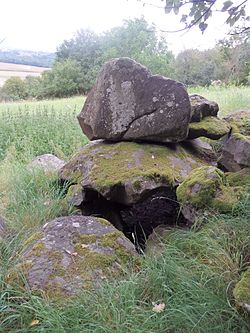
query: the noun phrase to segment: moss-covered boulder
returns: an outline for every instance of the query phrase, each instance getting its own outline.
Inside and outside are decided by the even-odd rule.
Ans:
[[[108,200],[127,205],[133,204],[141,200],[143,195],[152,190],[163,187],[173,187],[182,182],[185,177],[195,168],[211,163],[210,157],[202,150],[189,143],[181,145],[180,144],[172,145],[140,144],[129,142],[121,142],[114,144],[97,141],[86,146],[69,161],[61,170],[60,177],[62,180],[81,185],[82,191],[91,189],[97,192]]]
[[[244,168],[237,172],[229,172],[225,174],[226,176],[227,181],[230,186],[240,186],[244,187],[246,186],[250,186],[250,168]]]
[[[35,291],[41,291],[51,297],[65,297],[65,295],[74,295],[84,288],[96,288],[103,279],[120,277],[129,264],[138,264],[139,260],[133,245],[123,234],[116,229],[107,221],[101,218],[78,216],[67,216],[58,218],[45,224],[42,229],[27,240],[20,255],[20,263],[9,274],[10,280],[17,279],[17,272],[22,272],[25,278],[19,281],[25,281],[25,287],[30,290]]]
[[[210,116],[217,116],[218,110],[219,112],[219,107],[217,103],[216,102],[207,100],[206,98],[200,95],[196,94],[190,94],[189,97],[191,105],[191,122],[199,122],[204,118]]]
[[[215,209],[222,213],[230,212],[234,204],[236,204],[243,189],[236,187],[231,187],[227,185],[226,178],[223,172],[215,167],[211,166],[205,166],[193,170],[177,189],[177,199],[183,206],[182,211],[185,216],[190,219],[188,213],[192,210],[191,216],[195,217],[194,210],[205,209]]]
[[[218,118],[213,116],[210,116],[203,119],[199,122],[194,122],[189,124],[189,130],[188,139],[194,139],[200,137],[205,137],[213,140],[217,140],[219,139],[230,132],[231,127],[229,123],[224,120]]]
[[[236,285],[233,291],[233,294],[235,298],[237,305],[244,309],[245,310],[250,313],[250,268],[248,268],[248,270],[244,273],[243,273],[242,277],[238,283]]]

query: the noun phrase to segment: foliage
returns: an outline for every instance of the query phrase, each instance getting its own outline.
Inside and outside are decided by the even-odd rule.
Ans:
[[[155,27],[147,23],[143,17],[142,19],[126,20],[122,26],[114,28],[102,35],[98,35],[88,30],[82,30],[78,31],[75,37],[68,41],[64,41],[62,45],[58,48],[57,55],[57,60],[68,59],[75,59],[80,65],[83,84],[83,89],[86,93],[93,85],[97,74],[104,62],[116,57],[129,57],[149,67],[154,73],[173,76],[173,68],[172,64],[174,57],[167,47],[166,39],[158,37]]]
[[[40,92],[39,97],[65,97],[69,96],[76,95],[83,92],[83,88],[84,82],[81,73],[81,67],[77,61],[69,58],[62,61],[57,61],[53,67],[51,71],[46,71],[42,73]]]
[[[6,81],[1,89],[1,94],[6,96],[11,100],[25,99],[27,97],[27,93],[25,84],[23,80],[19,77],[11,77]]]
[[[250,21],[250,16],[248,16],[245,10],[247,0],[239,1],[234,1],[226,0],[221,4],[219,0],[161,0],[165,2],[165,6],[164,6],[166,14],[173,13],[181,16],[180,22],[185,26],[177,31],[188,30],[194,26],[198,25],[199,29],[204,32],[208,26],[208,20],[212,17],[213,13],[217,11],[226,13],[227,17],[225,22],[230,25],[230,27],[234,26],[239,20],[246,21]],[[250,27],[243,29],[248,31]]]
[[[176,58],[175,64],[176,72],[176,77],[181,81],[188,85],[209,85],[214,80],[220,80],[226,84],[234,84],[238,85],[243,84],[248,84],[248,76],[250,72],[250,42],[249,44],[250,33],[246,33],[241,35],[232,35],[218,42],[216,46],[212,49],[202,51],[190,49],[180,52]]]

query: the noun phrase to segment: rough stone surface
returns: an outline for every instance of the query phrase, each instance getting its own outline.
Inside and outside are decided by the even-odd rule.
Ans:
[[[241,279],[240,280],[236,285],[233,291],[233,292],[235,299],[237,305],[242,308],[250,314],[250,269],[249,267],[245,273],[244,272]]]
[[[31,169],[39,168],[43,170],[45,172],[57,172],[65,165],[65,161],[62,160],[52,154],[46,154],[38,156],[33,160],[32,160],[28,167]]]
[[[189,175],[177,188],[177,199],[182,205],[182,213],[187,220],[193,223],[200,209],[215,209],[222,213],[226,213],[231,211],[233,206],[237,203],[241,195],[242,191],[242,187],[234,187],[228,186],[225,174],[220,170],[212,166],[205,166],[193,170]]]
[[[141,140],[159,142],[178,142],[184,140],[187,136],[188,129],[191,113],[191,108],[188,94],[182,83],[157,75],[153,75],[144,67],[138,63],[128,58],[118,58],[107,62],[103,67],[98,77],[95,85],[89,94],[82,110],[78,117],[81,128],[90,140],[101,139],[105,139],[114,141],[127,140]]]
[[[221,167],[227,171],[234,172],[246,167],[250,167],[250,135],[244,135],[238,132],[233,131],[233,132],[228,139],[224,141],[224,144],[222,148],[222,152],[218,162]]]
[[[201,137],[205,137],[210,139],[217,140],[219,139],[230,132],[231,127],[229,123],[224,120],[218,118],[213,116],[210,116],[203,119],[199,122],[194,122],[189,124],[189,130],[188,139],[193,139]]]
[[[211,163],[211,159],[208,158],[207,154],[190,143],[171,145],[141,144],[129,142],[109,143],[97,141],[87,145],[78,153],[61,169],[60,176],[62,180],[77,184],[81,184],[81,189],[85,192],[76,198],[84,198],[90,189],[96,191],[107,200],[126,205],[130,205],[136,203],[141,200],[144,195],[153,190],[163,187],[173,187],[181,183],[186,176],[195,168]]]
[[[204,118],[208,116],[217,116],[218,110],[219,112],[219,107],[217,103],[213,101],[208,100],[202,96],[197,94],[192,94],[190,95],[189,95],[191,106],[191,122],[198,122],[202,120]]]
[[[76,295],[81,289],[88,288],[96,288],[103,279],[120,276],[127,265],[138,260],[133,244],[120,232],[113,227],[109,222],[103,219],[93,217],[75,216],[67,216],[58,218],[45,224],[41,231],[34,235],[25,242],[24,249],[20,256],[20,264],[16,267],[16,271],[22,270],[27,280],[25,287],[32,290],[42,291],[49,296],[54,297],[65,297],[65,295]],[[15,269],[9,276],[15,277]]]

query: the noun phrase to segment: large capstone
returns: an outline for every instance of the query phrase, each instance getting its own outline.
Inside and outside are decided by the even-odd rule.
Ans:
[[[90,143],[86,146],[67,163],[62,169],[60,175],[63,182],[76,184],[70,187],[68,200],[73,205],[81,209],[84,215],[92,215],[104,217],[119,229],[123,231],[130,239],[144,235],[148,236],[158,224],[174,225],[178,222],[185,223],[179,213],[179,206],[176,196],[176,188],[193,169],[211,163],[211,155],[196,145],[189,143],[165,145],[125,142],[115,143],[99,142]]]
[[[114,141],[127,140],[141,140],[157,142],[177,142],[182,141],[187,137],[188,131],[188,126],[191,115],[191,107],[188,94],[183,84],[179,82],[157,75],[152,75],[150,71],[138,63],[128,58],[118,58],[105,63],[98,77],[95,85],[90,92],[82,110],[78,117],[81,128],[90,140],[103,139]]]
[[[112,226],[109,222],[101,218],[78,216],[67,216],[58,218],[45,224],[41,230],[36,233],[27,240],[19,258],[19,264],[9,272],[9,279],[19,281],[26,289],[34,291],[41,291],[51,297],[63,298],[62,297],[74,295],[86,288],[97,288],[104,279],[122,276],[124,269],[135,267],[138,263],[137,254],[132,243],[119,231]],[[25,281],[23,278],[19,279],[19,272],[25,276]]]

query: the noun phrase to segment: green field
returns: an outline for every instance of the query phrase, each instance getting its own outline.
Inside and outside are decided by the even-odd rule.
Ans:
[[[250,333],[250,318],[235,306],[232,294],[233,287],[249,263],[250,243],[250,197],[248,192],[228,215],[209,214],[205,216],[190,230],[174,230],[164,245],[162,255],[142,257],[142,268],[140,272],[132,274],[125,274],[122,280],[106,281],[99,290],[82,292],[79,296],[59,303],[23,290],[9,282],[9,271],[18,260],[18,253],[27,239],[42,225],[50,219],[73,213],[65,204],[61,189],[57,186],[55,175],[47,176],[41,172],[31,174],[27,167],[30,160],[39,154],[53,153],[67,161],[87,140],[81,130],[76,118],[84,102],[83,96],[68,99],[0,104],[0,216],[4,217],[12,231],[11,236],[0,244],[0,333],[12,332],[18,333],[175,333]],[[196,92],[219,103],[220,117],[239,109],[250,109],[250,87],[217,87],[215,88],[192,88],[189,92]],[[166,304],[165,311],[159,313],[152,312],[152,301]]]

